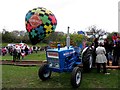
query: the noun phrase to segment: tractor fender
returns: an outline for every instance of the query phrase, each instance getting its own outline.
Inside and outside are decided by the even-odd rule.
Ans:
[[[81,57],[82,59],[83,67],[83,71],[86,72],[90,72],[92,69],[93,58],[92,53],[93,49],[90,47],[85,47],[87,48],[83,49]]]
[[[87,51],[88,47],[86,47],[82,50],[81,55],[82,58],[83,56],[83,54]]]

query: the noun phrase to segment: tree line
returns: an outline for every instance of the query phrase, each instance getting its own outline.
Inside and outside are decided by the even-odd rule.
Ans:
[[[25,31],[24,35],[19,35],[14,32],[15,31],[10,32],[5,30],[2,31],[5,31],[0,33],[0,38],[2,38],[0,41],[0,42],[5,43],[20,43],[22,41],[24,43],[30,44],[31,43],[29,39],[28,33],[26,32]],[[66,40],[67,34],[63,33],[54,32],[48,36],[43,40],[40,42],[48,44],[51,42],[59,42],[63,44],[64,46],[66,44]],[[70,40],[72,45],[78,45],[84,41],[87,40],[89,45],[90,44],[93,42],[94,38],[88,38],[87,36],[80,34],[74,33],[76,34],[70,34],[70,39],[72,40]],[[101,34],[99,33],[103,30],[98,30],[93,27],[91,27],[93,28],[88,31],[93,32],[99,34]],[[108,37],[107,35],[108,40],[112,41],[112,39],[111,38],[114,32],[110,33],[108,33]],[[18,30],[17,32],[19,32]]]

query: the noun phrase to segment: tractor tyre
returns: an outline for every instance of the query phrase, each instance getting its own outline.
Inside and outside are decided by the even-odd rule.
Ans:
[[[92,69],[93,60],[92,51],[88,49],[84,54],[82,59],[83,61],[83,71],[86,72],[90,72]]]
[[[82,78],[82,72],[80,68],[79,67],[75,67],[72,72],[71,77],[71,84],[73,87],[74,88],[78,88],[80,86]]]
[[[51,70],[49,69],[47,64],[42,65],[39,69],[38,74],[39,78],[43,81],[50,79],[51,75]]]

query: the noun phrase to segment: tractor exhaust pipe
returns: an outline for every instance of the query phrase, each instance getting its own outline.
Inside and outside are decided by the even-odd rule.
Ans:
[[[67,36],[66,40],[67,48],[68,50],[70,46],[70,41],[69,30],[70,27],[68,26]]]

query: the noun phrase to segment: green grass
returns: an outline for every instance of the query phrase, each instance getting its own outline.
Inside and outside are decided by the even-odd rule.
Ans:
[[[43,82],[43,81],[40,80],[38,76],[38,71],[39,67],[35,66],[36,67],[26,67],[14,66],[6,65],[2,65],[2,87],[5,88],[72,88],[71,84],[70,83],[70,79],[71,73],[52,73],[51,79]],[[79,88],[118,88],[118,86],[120,83],[119,79],[120,77],[120,71],[118,70],[109,70],[110,74],[111,73],[110,75],[98,74],[97,74],[95,69],[90,73],[83,73],[82,82]]]
[[[8,43],[1,43],[1,46],[4,47],[8,45]]]
[[[45,51],[38,51],[36,54],[35,52],[24,57],[24,60],[45,60],[46,58]],[[8,54],[6,54],[6,55],[1,57],[0,55],[0,58],[3,60],[13,60],[13,56],[12,56]],[[22,57],[21,58],[22,60]]]
[[[47,52],[43,51],[40,51],[36,53],[35,52],[24,57],[24,60],[46,60],[46,54],[45,53]]]

